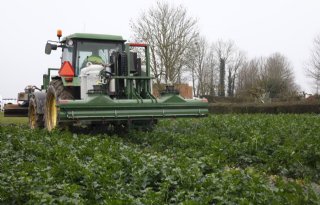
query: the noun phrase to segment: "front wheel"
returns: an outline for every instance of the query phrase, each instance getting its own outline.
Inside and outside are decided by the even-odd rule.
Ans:
[[[58,119],[59,112],[59,108],[58,106],[59,100],[67,100],[74,99],[71,90],[67,88],[69,87],[64,87],[63,83],[61,79],[55,79],[50,82],[47,92],[46,99],[44,116],[45,120],[45,126],[48,131],[51,131],[59,125],[59,117]]]

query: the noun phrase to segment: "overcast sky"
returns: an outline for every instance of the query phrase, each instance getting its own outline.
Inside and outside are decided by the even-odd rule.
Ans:
[[[50,56],[44,54],[44,48],[47,40],[56,40],[56,30],[60,28],[65,35],[77,32],[99,33],[121,35],[126,39],[131,37],[130,22],[139,16],[139,14],[156,3],[156,1],[148,0],[123,0],[111,1],[105,0],[75,1],[57,0],[53,1],[37,0],[11,0],[1,2],[0,23],[1,27],[0,50],[0,97],[15,97],[18,92],[23,90],[26,85],[33,84],[38,86],[42,85],[42,74],[46,73],[48,67],[59,67],[59,61],[60,53],[56,51]],[[188,10],[189,15],[198,19],[201,33],[211,42],[221,39],[227,40],[232,39],[240,49],[246,51],[249,58],[269,55],[275,52],[279,52],[287,56],[293,65],[297,82],[304,91],[312,92],[312,83],[305,77],[304,64],[309,57],[314,37],[320,33],[320,0],[314,0],[214,0],[208,1],[196,0],[167,0],[172,4],[177,5],[181,4]]]

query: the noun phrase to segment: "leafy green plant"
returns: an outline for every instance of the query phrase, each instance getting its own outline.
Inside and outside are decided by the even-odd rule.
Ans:
[[[152,132],[132,132],[126,136],[88,135],[59,131],[49,133],[43,130],[30,130],[25,127],[0,125],[0,203],[5,204],[168,204],[320,204],[319,156],[320,140],[320,118],[316,115],[260,115],[219,115],[201,119],[162,120]]]

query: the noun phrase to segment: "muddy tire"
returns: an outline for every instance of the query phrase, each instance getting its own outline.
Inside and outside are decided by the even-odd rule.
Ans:
[[[44,121],[45,127],[48,131],[52,131],[55,128],[60,125],[58,115],[59,117],[59,108],[56,106],[59,104],[59,100],[70,100],[74,99],[74,97],[70,88],[66,87],[63,86],[63,83],[61,79],[55,79],[50,82],[50,83],[47,90],[45,106],[44,113]]]
[[[41,128],[45,127],[44,126],[43,114],[38,112],[39,106],[42,106],[38,104],[34,96],[32,97],[31,97],[29,101],[28,115],[29,123],[29,127],[32,129]]]

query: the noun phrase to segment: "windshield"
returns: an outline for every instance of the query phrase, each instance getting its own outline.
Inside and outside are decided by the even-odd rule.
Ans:
[[[77,75],[81,69],[87,66],[88,59],[95,59],[93,60],[97,63],[107,64],[110,63],[110,57],[113,52],[118,52],[122,50],[122,43],[106,42],[94,42],[82,41],[78,41],[77,46],[77,58],[76,65]]]

